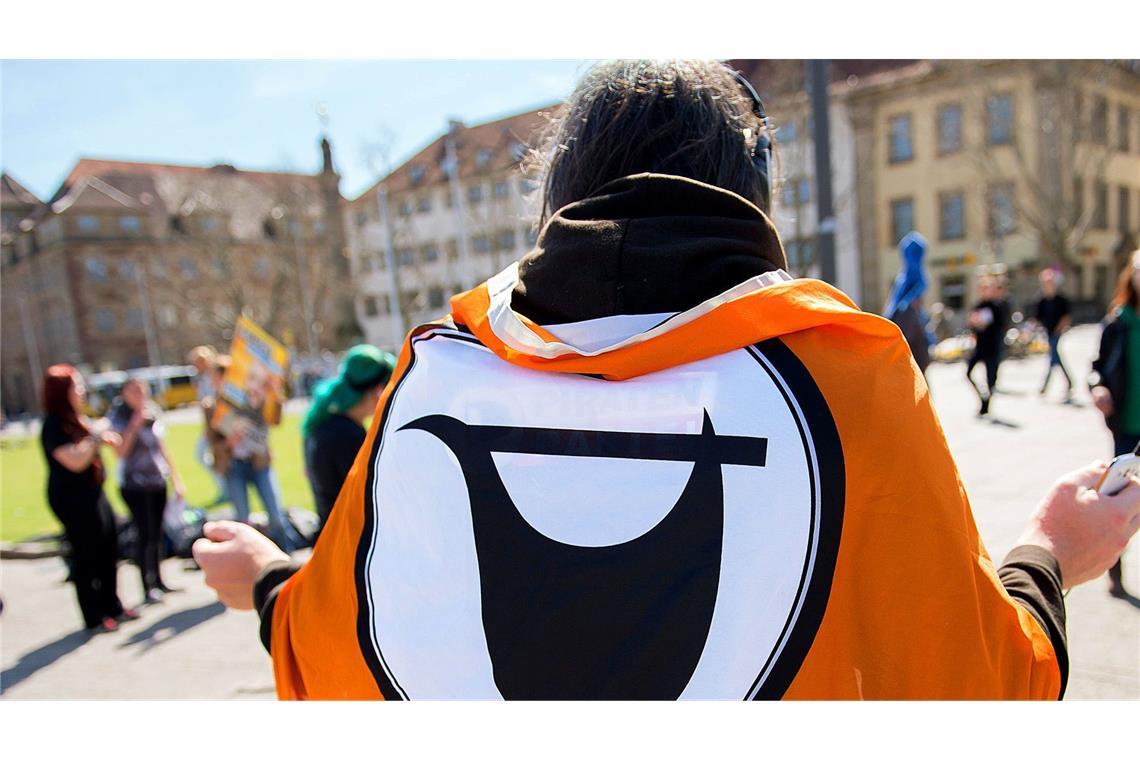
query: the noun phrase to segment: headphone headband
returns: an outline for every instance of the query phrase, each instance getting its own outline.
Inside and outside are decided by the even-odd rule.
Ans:
[[[771,172],[771,140],[768,132],[769,124],[762,101],[754,87],[742,73],[726,65],[728,70],[751,101],[753,112],[760,122],[760,129],[754,146],[751,153],[752,162],[761,179],[763,209],[766,213],[771,214],[772,179]]]

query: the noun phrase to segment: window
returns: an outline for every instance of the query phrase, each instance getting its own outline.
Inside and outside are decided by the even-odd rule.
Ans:
[[[780,200],[782,206],[790,209],[796,207],[796,183],[792,180],[788,180],[783,185]]]
[[[778,143],[783,144],[790,144],[795,142],[797,138],[797,121],[791,120],[786,123],[782,124],[777,131],[776,135]]]
[[[262,255],[255,260],[254,267],[254,274],[258,279],[263,280],[268,279],[270,272],[270,262],[268,256]]]
[[[961,239],[965,237],[964,210],[964,194],[960,192],[940,195],[940,239],[945,240]]]
[[[426,167],[421,164],[413,164],[409,170],[409,175],[412,183],[417,184],[421,183],[426,175]]]
[[[1126,153],[1130,151],[1130,132],[1131,128],[1130,119],[1130,112],[1124,105],[1118,106],[1118,122],[1117,129],[1118,147],[1119,151]]]
[[[405,199],[400,201],[398,208],[398,212],[400,216],[407,216],[412,214],[414,210],[414,203],[412,199]]]
[[[510,193],[509,183],[505,181],[494,182],[493,189],[493,194],[495,198],[508,198]]]
[[[1122,186],[1118,188],[1118,229],[1123,233],[1127,233],[1131,228],[1130,212],[1131,208],[1131,201],[1129,188]]]
[[[378,302],[375,296],[365,296],[363,299],[363,309],[366,317],[377,317],[379,314]]]
[[[891,163],[911,160],[913,156],[911,129],[911,118],[909,114],[892,117],[889,122],[889,159]]]
[[[458,243],[456,238],[449,238],[445,244],[445,249],[447,256],[447,260],[451,262],[457,261],[458,257]]]
[[[397,264],[400,266],[412,266],[415,262],[415,251],[411,248],[404,248],[396,250],[396,254]]]
[[[138,331],[142,331],[144,327],[143,312],[141,308],[129,308],[126,314],[126,325],[129,330]]]
[[[1008,94],[990,96],[986,102],[987,124],[987,143],[993,145],[1008,144],[1012,143],[1013,115],[1013,107],[1012,96]]]
[[[95,310],[94,318],[96,329],[101,332],[107,333],[115,331],[115,320],[113,312],[108,308],[99,308]]]
[[[491,243],[490,238],[484,235],[474,236],[472,240],[472,246],[475,253],[485,254],[491,252]]]
[[[135,280],[138,272],[137,268],[134,262],[130,260],[124,260],[119,262],[118,269],[118,275],[121,279],[131,281]]]
[[[1093,101],[1093,107],[1090,122],[1090,138],[1095,142],[1099,144],[1107,144],[1108,100],[1103,96],[1094,96]]]
[[[368,216],[366,212],[357,212],[355,219],[357,228],[362,227],[367,223]]]
[[[219,222],[217,218],[213,217],[206,217],[202,223],[203,230],[208,233],[212,233],[217,231],[219,227]]]
[[[440,257],[438,247],[433,243],[422,246],[421,253],[422,262],[428,263],[438,261]]]
[[[521,177],[518,181],[518,188],[519,194],[525,196],[533,192],[538,188],[539,184],[535,179],[528,177]]]
[[[524,234],[528,247],[534,247],[537,243],[539,232],[537,228],[533,226],[524,228]]]
[[[169,304],[158,306],[158,318],[162,327],[167,328],[173,327],[177,322],[177,313],[174,307]]]
[[[483,187],[479,184],[470,186],[467,190],[467,201],[472,204],[477,204],[481,202],[483,198]]]
[[[224,279],[228,276],[229,270],[228,263],[224,256],[220,255],[217,255],[211,258],[210,266],[213,274],[217,279]]]
[[[194,260],[190,258],[184,257],[179,261],[179,271],[181,276],[185,279],[193,279],[197,274],[197,266]]]
[[[430,196],[424,195],[419,198],[417,202],[417,212],[422,213],[430,212],[432,205]]]
[[[119,225],[121,230],[132,233],[141,231],[141,220],[136,216],[123,216],[119,218]]]
[[[799,240],[792,240],[785,248],[788,260],[789,268],[799,273],[804,273],[813,264],[814,250],[814,244],[812,240],[801,239]]]
[[[313,222],[313,231],[314,235],[319,236],[323,235],[325,230],[325,226],[324,222],[319,220]]]
[[[88,279],[95,282],[105,282],[108,277],[108,272],[106,264],[100,259],[93,257],[87,257],[84,263],[85,271]]]
[[[1094,183],[1094,206],[1092,226],[1097,229],[1107,229],[1108,225],[1107,217],[1108,195],[1108,188],[1106,183],[1102,181],[1098,181]]]
[[[492,151],[487,148],[480,148],[476,154],[476,165],[480,168],[487,166],[492,156]]]
[[[495,242],[495,250],[500,251],[509,251],[514,249],[515,245],[515,234],[514,229],[506,229],[500,230],[496,233]]]
[[[521,161],[526,155],[528,151],[528,146],[524,143],[516,141],[511,146],[510,151],[512,158],[516,161]]]
[[[443,307],[445,302],[445,298],[443,289],[439,287],[433,287],[428,290],[428,304],[430,309],[439,309]]]
[[[1001,183],[989,186],[987,195],[989,212],[989,234],[993,237],[1004,237],[1015,230],[1015,217],[1014,188],[1012,183]]]
[[[94,232],[99,230],[99,220],[97,217],[89,215],[83,215],[78,218],[78,229],[82,232]]]
[[[962,146],[962,135],[961,131],[962,111],[960,104],[947,104],[938,110],[938,151],[940,155],[954,153],[960,150]]]
[[[811,194],[810,183],[808,179],[800,179],[798,182],[798,201],[801,205],[809,203],[811,200]]]
[[[896,245],[905,235],[913,230],[914,208],[913,198],[905,198],[892,201],[890,211],[892,245]]]

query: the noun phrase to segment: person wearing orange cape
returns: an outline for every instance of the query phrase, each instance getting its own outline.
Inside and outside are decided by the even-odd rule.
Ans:
[[[619,62],[600,64],[585,75],[546,137],[541,234],[534,250],[485,283],[452,298],[449,316],[411,330],[331,517],[307,563],[298,566],[254,531],[232,523],[212,523],[194,550],[208,583],[231,608],[257,608],[280,699],[935,699],[1058,699],[1067,676],[1063,590],[1102,573],[1140,520],[1140,487],[1133,484],[1111,499],[1091,490],[1104,465],[1089,466],[1057,481],[1044,497],[1016,547],[997,568],[984,548],[926,386],[896,325],[859,308],[828,283],[789,278],[783,247],[768,214],[770,146],[762,104],[747,82],[718,62]]]

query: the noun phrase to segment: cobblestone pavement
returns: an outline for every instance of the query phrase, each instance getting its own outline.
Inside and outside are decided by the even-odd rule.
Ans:
[[[160,605],[142,608],[143,617],[114,633],[91,637],[77,631],[80,621],[71,588],[63,583],[65,572],[59,559],[4,561],[0,569],[0,593],[5,605],[0,620],[0,688],[6,698],[163,698],[266,699],[274,697],[270,663],[257,638],[255,614],[225,612],[184,560],[167,560],[163,568],[169,584],[183,588]],[[991,420],[976,418],[977,400],[963,378],[964,364],[935,365],[927,372],[936,406],[968,490],[981,534],[993,558],[999,562],[1019,535],[1025,519],[1052,480],[1070,470],[1111,453],[1111,440],[1083,388],[1078,391],[1075,405],[1060,404],[1063,382],[1058,376],[1047,398],[1037,395],[1046,364],[1043,356],[1003,363]],[[1108,596],[1103,578],[1073,590],[1067,599],[1071,668],[1067,699],[1140,699],[1140,599],[1118,599]],[[1095,326],[1073,329],[1061,345],[1073,376],[1085,377],[1099,331]],[[1125,584],[1140,594],[1140,540],[1133,542],[1125,556]],[[121,594],[127,604],[137,603],[141,596],[138,572],[126,564],[120,568]]]

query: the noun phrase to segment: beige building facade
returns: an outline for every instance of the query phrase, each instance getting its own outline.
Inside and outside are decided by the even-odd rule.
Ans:
[[[1140,228],[1140,75],[1128,65],[1100,62],[1001,61],[920,61],[910,66],[868,78],[846,95],[855,132],[864,308],[883,302],[899,267],[898,240],[913,228],[931,241],[926,265],[932,282],[926,303],[941,302],[958,312],[972,301],[980,266],[1008,271],[1014,306],[1026,307],[1036,295],[1036,271],[1045,266],[1060,265],[1067,275],[1065,290],[1092,314],[1104,306],[1121,263],[1121,253]]]

